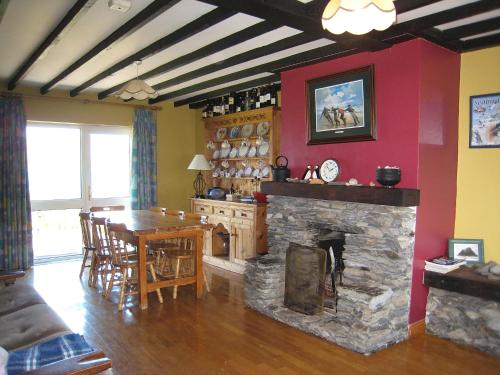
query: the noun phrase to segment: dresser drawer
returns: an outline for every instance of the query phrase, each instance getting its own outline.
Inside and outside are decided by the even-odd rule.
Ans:
[[[228,207],[219,207],[215,206],[213,209],[213,214],[215,215],[219,215],[227,217],[233,217],[233,209]]]
[[[235,209],[234,212],[234,217],[239,219],[243,219],[252,220],[254,215],[254,212],[250,210],[245,210]]]
[[[194,208],[195,213],[203,214],[207,214],[208,215],[213,213],[213,207],[209,205],[197,204],[196,205],[195,203]]]

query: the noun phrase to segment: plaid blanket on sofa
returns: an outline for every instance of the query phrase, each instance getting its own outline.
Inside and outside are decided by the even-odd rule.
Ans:
[[[81,335],[77,334],[69,334],[38,344],[26,349],[10,352],[7,365],[7,374],[12,375],[19,374],[62,360],[76,356],[89,353],[93,351]]]

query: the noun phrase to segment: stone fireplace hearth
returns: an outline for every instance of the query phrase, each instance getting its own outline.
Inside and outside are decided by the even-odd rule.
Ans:
[[[382,349],[407,338],[410,293],[416,211],[415,207],[400,207],[376,204],[356,203],[333,200],[325,200],[274,195],[268,197],[269,202],[267,218],[269,254],[248,260],[245,275],[245,300],[248,306],[268,316],[291,326],[318,336],[352,350],[366,354]],[[325,231],[345,232],[343,285],[337,287],[339,298],[337,308],[326,308],[321,314],[307,315],[290,310],[284,306],[285,280],[285,256],[290,242],[311,246],[318,246],[318,240]]]

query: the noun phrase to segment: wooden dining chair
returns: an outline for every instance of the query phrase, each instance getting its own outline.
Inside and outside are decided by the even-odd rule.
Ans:
[[[81,278],[86,267],[90,267],[89,276],[89,281],[93,277],[91,265],[95,254],[95,248],[92,242],[92,231],[91,214],[88,212],[80,212],[79,215],[82,234],[83,258],[79,276]],[[90,264],[87,265],[88,260],[90,260]]]
[[[195,242],[193,238],[183,238],[177,239],[176,247],[166,247],[164,250],[164,254],[173,269],[175,279],[176,278],[187,276],[191,276],[194,272],[194,258]],[[195,213],[182,213],[185,220],[195,220],[204,223],[208,223],[208,218],[206,215],[202,215]],[[210,292],[210,288],[208,284],[205,272],[203,271],[204,282],[208,292]],[[178,286],[174,286],[173,293],[173,299],[176,299],[177,295]]]
[[[109,224],[107,226],[110,242],[112,271],[111,269],[111,276],[108,282],[107,291],[106,295],[109,296],[113,286],[120,286],[120,294],[118,306],[118,310],[121,311],[125,304],[125,296],[130,295],[138,294],[138,290],[137,286],[138,282],[138,269],[139,265],[137,255],[129,252],[126,239],[127,229],[124,224]],[[153,282],[157,281],[156,273],[154,267],[155,259],[151,256],[147,256],[146,261],[146,265],[151,275]],[[161,289],[155,289],[159,302],[163,304],[163,299],[161,293]]]
[[[116,205],[112,206],[94,206],[90,207],[90,212],[94,212],[113,211],[123,211],[125,210],[125,206],[123,205]]]
[[[112,269],[111,256],[110,241],[106,223],[107,218],[91,217],[92,227],[92,232],[93,244],[95,248],[95,254],[91,268],[93,276],[92,281],[89,280],[89,286],[96,287],[98,279],[101,281],[102,293],[105,297],[107,290],[107,278]]]

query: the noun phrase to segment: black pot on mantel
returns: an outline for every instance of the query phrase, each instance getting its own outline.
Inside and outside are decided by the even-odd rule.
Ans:
[[[394,167],[387,167],[383,168],[378,168],[376,171],[376,180],[382,185],[388,187],[392,187],[399,183],[401,179],[401,172],[400,168]]]

